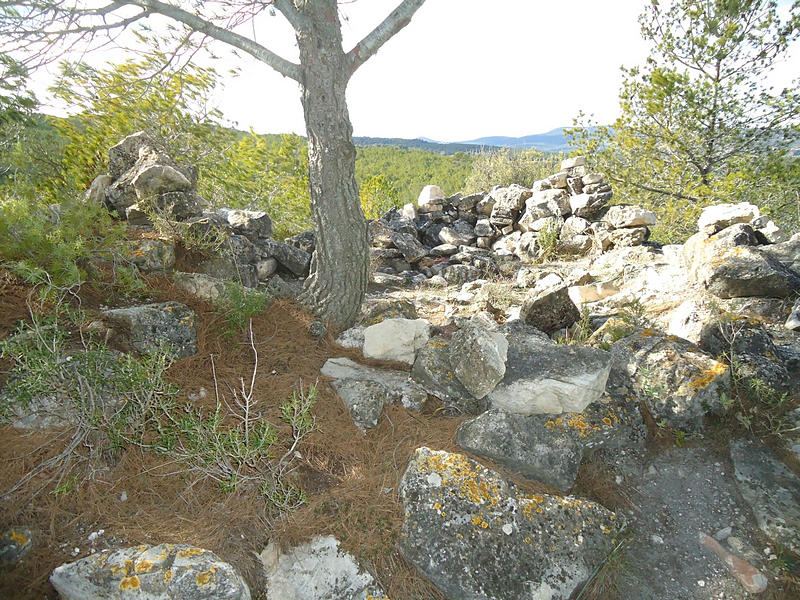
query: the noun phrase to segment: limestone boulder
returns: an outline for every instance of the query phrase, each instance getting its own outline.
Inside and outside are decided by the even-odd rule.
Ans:
[[[376,426],[385,406],[395,402],[401,402],[403,406],[411,410],[420,411],[427,399],[427,394],[422,386],[410,379],[408,372],[370,368],[346,358],[333,358],[326,361],[321,370],[322,374],[332,379],[332,385],[342,400],[355,423],[362,431]]]
[[[367,600],[385,598],[385,595],[369,573],[362,569],[354,557],[339,546],[338,540],[331,536],[316,536],[308,542],[294,547],[282,553],[273,542],[260,554],[264,568],[269,600]]]
[[[749,223],[760,216],[760,211],[758,207],[752,204],[745,202],[735,204],[720,204],[707,207],[702,212],[698,220],[698,227],[699,231],[711,234],[715,233],[732,225],[738,223]]]
[[[567,600],[575,589],[603,562],[613,547],[613,539],[622,521],[613,513],[595,503],[571,497],[525,494],[512,483],[495,472],[464,456],[421,447],[414,453],[400,483],[400,496],[405,514],[400,548],[402,553],[450,600],[477,598],[504,600],[527,598]]]
[[[261,258],[275,258],[279,264],[297,277],[303,277],[307,275],[310,267],[311,255],[307,252],[295,246],[282,242],[270,239],[264,239],[259,242],[258,246]]]
[[[176,272],[173,277],[173,281],[177,286],[202,299],[213,302],[224,296],[226,292],[226,283],[224,280],[200,273],[192,273]]]
[[[613,194],[609,191],[605,192],[589,193],[584,188],[584,193],[570,197],[570,211],[573,215],[591,220],[599,214],[601,210],[611,199]]]
[[[642,207],[626,205],[616,205],[608,208],[602,219],[616,229],[622,228],[633,227],[650,226],[655,225],[657,221],[655,213]]]
[[[697,431],[703,428],[703,418],[708,412],[721,412],[720,395],[728,391],[730,380],[729,366],[716,360],[688,341],[650,329],[646,329],[621,339],[611,346],[613,365],[610,381],[626,381],[640,400],[644,402],[656,422],[663,421],[672,428],[687,431]]]
[[[568,327],[575,323],[580,317],[580,312],[571,299],[566,285],[561,285],[539,291],[533,290],[526,296],[520,312],[520,318],[525,324],[533,326],[549,335],[560,329]]]
[[[249,587],[231,565],[222,561],[210,551],[185,545],[162,544],[155,546],[139,546],[117,550],[106,550],[58,567],[51,573],[50,582],[63,600],[106,600],[110,598],[134,597],[145,600],[251,600]]]
[[[498,409],[491,409],[475,418],[464,422],[458,429],[456,441],[461,448],[473,454],[491,459],[510,471],[551,485],[565,492],[573,486],[585,453],[591,449],[604,447],[613,452],[636,450],[642,452],[647,433],[639,411],[629,398],[613,400],[605,395],[601,400],[588,406],[583,412],[558,415],[521,415]]]
[[[445,198],[443,190],[437,185],[426,185],[421,191],[417,200],[417,204],[420,209],[424,207],[430,207],[431,205],[442,204]]]
[[[176,260],[175,247],[173,243],[166,240],[142,238],[131,242],[130,258],[131,262],[144,272],[163,272],[171,270],[175,265]]]
[[[265,211],[247,210],[219,209],[217,214],[224,224],[232,230],[235,234],[244,236],[252,240],[256,240],[262,238],[269,238],[273,232],[273,225],[269,216]]]
[[[415,234],[395,231],[391,231],[391,238],[394,245],[402,253],[404,258],[410,263],[416,262],[427,255],[427,249],[420,243]]]
[[[498,382],[502,380],[505,373],[505,364],[507,356],[508,343],[503,335],[489,330],[471,321],[463,324],[461,328],[453,336],[450,342],[450,362],[453,366],[456,377],[477,400],[483,398],[494,389]]]
[[[407,299],[401,298],[366,298],[362,304],[361,311],[359,317],[359,323],[366,327],[370,326],[390,318],[396,318],[415,319],[419,318],[415,305]]]
[[[366,357],[383,360],[388,360],[406,363],[410,365],[414,363],[417,351],[424,347],[427,343],[430,335],[430,323],[424,319],[390,318],[369,326],[364,331],[364,341],[363,352]]]
[[[455,375],[455,370],[451,360],[450,341],[440,336],[431,338],[428,342],[418,353],[411,371],[412,378],[417,382],[431,395],[440,399],[449,412],[469,414],[478,414],[486,409],[489,403],[484,399],[477,399],[472,395]]]
[[[581,412],[592,403],[600,399],[604,391],[611,367],[611,356],[606,352],[590,347],[557,345],[541,333],[523,325],[507,329],[506,335],[509,345],[505,376],[488,397],[492,407],[523,415],[538,414],[559,414],[563,412]]]
[[[527,199],[531,197],[532,193],[529,189],[523,187],[516,184],[513,184],[507,187],[497,188],[492,190],[491,194],[495,201],[491,212],[490,219],[491,224],[499,228],[501,228],[511,225],[515,222]]]
[[[196,314],[186,306],[177,302],[165,302],[108,310],[103,313],[104,318],[121,325],[127,330],[132,347],[139,352],[150,352],[165,348],[176,358],[188,357],[197,353]]]

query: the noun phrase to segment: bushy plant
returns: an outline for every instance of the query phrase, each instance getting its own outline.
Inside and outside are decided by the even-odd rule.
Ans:
[[[565,156],[560,153],[547,153],[533,150],[516,151],[506,149],[496,152],[485,152],[478,155],[473,163],[471,172],[467,178],[465,185],[467,192],[489,191],[494,186],[506,186],[515,183],[525,187],[532,187],[535,181],[543,179],[559,171],[561,161]]]

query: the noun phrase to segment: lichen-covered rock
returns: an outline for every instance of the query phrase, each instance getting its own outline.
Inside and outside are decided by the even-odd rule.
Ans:
[[[423,319],[390,318],[369,326],[364,331],[364,341],[363,352],[366,357],[384,360],[389,360],[413,364],[418,350],[423,347],[428,341],[430,333],[430,323]]]
[[[412,302],[403,298],[366,298],[362,305],[359,320],[360,324],[366,327],[390,318],[403,318],[413,320],[419,318],[416,308]]]
[[[192,273],[176,272],[173,277],[173,281],[177,286],[202,299],[212,302],[223,296],[226,292],[226,283],[221,279],[200,273]]]
[[[488,404],[486,400],[479,400],[474,397],[455,376],[455,372],[450,359],[449,341],[440,336],[430,339],[424,347],[419,350],[411,371],[412,378],[421,384],[428,393],[440,399],[449,410],[470,414],[478,414],[487,408]]]
[[[113,598],[136,598],[144,600],[250,600],[250,593],[247,585],[230,564],[223,562],[211,551],[184,545],[163,544],[155,546],[139,546],[118,550],[105,550],[74,562],[61,565],[52,572],[50,581],[63,600],[105,600]]]
[[[603,447],[613,451],[623,450],[643,450],[646,434],[646,429],[635,404],[630,397],[614,400],[607,396],[590,405],[581,413],[566,413],[558,416],[548,415],[520,415],[493,408],[474,419],[466,421],[459,427],[456,440],[461,449],[491,459],[511,471],[544,482],[566,492],[573,486],[586,449]]]
[[[145,238],[131,242],[130,260],[134,264],[141,270],[145,272],[161,272],[170,270],[174,267],[176,259],[174,244],[165,240]]]
[[[12,527],[4,532],[0,540],[0,566],[14,565],[20,561],[31,548],[33,544],[33,534],[28,528],[22,527]]]
[[[800,331],[800,299],[795,303],[784,325],[786,329],[796,331]]]
[[[292,548],[282,554],[273,542],[260,554],[264,566],[269,600],[380,600],[386,597],[371,575],[360,567],[354,557],[339,547],[339,543],[333,536],[318,536],[308,542]]]
[[[404,407],[417,411],[421,410],[427,398],[427,393],[419,384],[411,380],[407,372],[366,367],[346,358],[333,358],[326,361],[321,370],[322,374],[333,379],[332,384],[348,410],[355,423],[360,429],[365,430],[376,426],[385,406],[399,400]]]
[[[519,414],[558,414],[564,412],[581,412],[590,404],[600,399],[604,391],[611,367],[611,356],[606,352],[591,347],[557,345],[540,333],[531,332],[528,328],[520,328],[507,333],[509,345],[504,378],[488,397],[492,407]]]
[[[492,391],[505,374],[505,362],[507,357],[508,343],[502,334],[490,331],[471,322],[465,322],[459,331],[454,334],[450,343],[450,361],[454,368],[455,375],[470,393],[477,399],[481,399]]]
[[[601,210],[611,199],[613,193],[611,191],[588,193],[585,188],[583,193],[570,197],[570,208],[573,215],[591,220],[599,214]]]
[[[456,264],[446,267],[441,274],[449,284],[454,285],[463,285],[463,284],[480,278],[481,274],[480,270],[474,266],[461,264]]]
[[[453,600],[472,599],[517,600],[521,598],[535,598],[545,600],[565,600],[604,560],[612,549],[620,521],[615,514],[595,503],[574,498],[524,493],[509,481],[465,456],[422,447],[416,450],[401,480],[400,493],[405,515],[400,548],[405,557],[427,576],[446,597]]]
[[[730,371],[727,365],[716,360],[688,341],[650,329],[646,329],[617,341],[611,348],[613,367],[610,379],[615,380],[626,380],[657,422],[663,420],[672,428],[687,431],[695,431],[702,428],[704,414],[721,411],[720,395],[728,389],[730,378]]]
[[[418,261],[427,255],[427,249],[420,243],[415,234],[401,232],[392,230],[390,234],[393,244],[402,254],[406,261],[413,263]]]
[[[789,383],[789,373],[779,352],[763,324],[731,313],[720,318],[712,319],[703,326],[699,339],[699,346],[713,356],[725,356],[730,363],[737,365],[737,378],[756,378],[762,383],[776,390],[787,390]]]
[[[740,440],[733,440],[730,445],[731,457],[733,461],[736,483],[742,495],[752,509],[759,527],[766,536],[796,553],[800,553],[800,478],[777,458],[768,447]]]
[[[526,297],[520,312],[520,318],[525,324],[530,325],[550,335],[557,330],[572,326],[580,317],[580,312],[571,299],[566,284],[538,291],[533,290]]]
[[[515,184],[506,187],[497,188],[491,191],[491,195],[494,199],[494,205],[491,211],[490,221],[492,225],[501,228],[511,225],[515,222],[521,209],[525,206],[525,201],[532,196],[531,190]]]
[[[181,358],[194,355],[197,351],[196,317],[193,311],[183,304],[176,302],[166,302],[109,310],[103,313],[105,317],[115,322],[120,322],[128,328],[131,345],[139,352],[150,352],[165,348],[177,358]]]

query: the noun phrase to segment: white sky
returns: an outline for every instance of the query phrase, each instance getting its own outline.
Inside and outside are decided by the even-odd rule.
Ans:
[[[523,136],[569,125],[580,110],[595,115],[599,123],[610,123],[617,117],[621,65],[632,66],[643,63],[649,47],[641,38],[637,17],[649,0],[427,0],[408,25],[357,71],[348,88],[348,104],[355,135],[382,137],[427,137],[442,141],[460,141],[491,135]],[[248,56],[222,61],[241,70],[239,77],[224,79],[224,88],[214,100],[226,117],[241,129],[253,128],[257,133],[305,133],[298,85]],[[345,49],[349,50],[396,6],[400,0],[348,0],[340,6]],[[262,18],[255,29],[257,41],[286,58],[297,60],[297,50],[292,29],[280,15]],[[784,85],[800,72],[794,59],[781,64],[774,78]],[[788,7],[792,0],[780,0],[780,4]],[[222,74],[227,68],[217,63],[216,67]],[[218,44],[215,51],[223,52],[225,46]]]

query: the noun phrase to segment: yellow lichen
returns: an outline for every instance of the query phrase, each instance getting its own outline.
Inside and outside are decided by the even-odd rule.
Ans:
[[[27,536],[12,529],[9,537],[11,541],[19,545],[24,547],[28,544],[28,540]]]
[[[140,572],[138,573],[144,572],[144,573],[148,572],[153,569],[154,564],[153,562],[145,559],[141,559],[135,566],[135,572]]]
[[[704,388],[717,378],[727,372],[728,368],[725,364],[719,362],[701,372],[687,384],[690,389],[697,390]]]
[[[189,558],[197,556],[203,554],[204,550],[200,548],[189,548],[181,550],[177,553],[177,558]]]
[[[209,571],[198,573],[195,577],[196,582],[197,586],[202,587],[208,585],[213,581],[215,581],[215,568],[211,567]]]
[[[119,590],[123,591],[139,589],[140,585],[139,576],[131,576],[123,577],[120,582],[119,586]]]
[[[173,576],[173,574],[172,570],[167,570],[164,574],[164,582],[165,584],[169,582]]]

